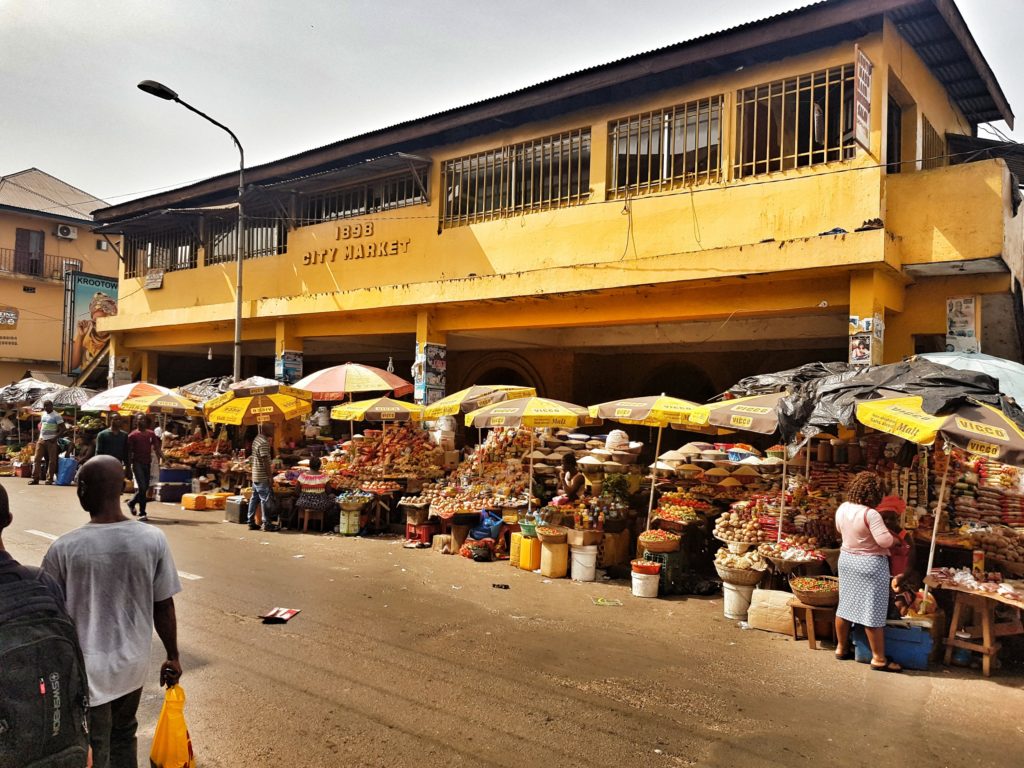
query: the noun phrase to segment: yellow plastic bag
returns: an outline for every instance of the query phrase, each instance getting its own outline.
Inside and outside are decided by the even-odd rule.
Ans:
[[[179,684],[168,688],[155,731],[150,757],[150,768],[196,768],[191,741],[184,715],[185,693]]]

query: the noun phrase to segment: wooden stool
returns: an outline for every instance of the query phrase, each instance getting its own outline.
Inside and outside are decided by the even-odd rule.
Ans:
[[[793,627],[793,638],[795,642],[804,638],[800,633],[800,625],[802,625],[811,650],[817,650],[817,641],[814,624],[816,618],[829,620],[830,632],[829,636],[832,642],[836,642],[834,625],[836,608],[832,607],[813,606],[804,604],[798,598],[794,598],[787,603],[791,607]]]
[[[302,525],[303,532],[308,532],[308,525],[311,520],[319,523],[319,531],[324,532],[326,510],[310,510],[302,507],[299,511],[299,521]]]

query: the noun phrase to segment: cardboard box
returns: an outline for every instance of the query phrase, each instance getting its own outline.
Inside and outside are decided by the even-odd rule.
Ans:
[[[748,624],[753,628],[792,636],[792,613],[789,603],[794,597],[792,593],[778,590],[755,589],[752,598],[747,617]]]

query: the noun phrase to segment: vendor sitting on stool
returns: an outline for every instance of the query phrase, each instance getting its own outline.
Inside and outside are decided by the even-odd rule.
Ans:
[[[561,468],[558,477],[558,491],[559,495],[571,501],[577,500],[582,494],[585,484],[585,477],[578,467],[575,455],[571,453],[564,453]]]
[[[309,459],[309,468],[298,477],[298,481],[301,492],[295,504],[296,509],[304,509],[314,512],[324,511],[325,518],[337,508],[335,496],[327,491],[327,476],[321,472],[321,460],[315,456]],[[326,528],[326,518],[324,522]]]

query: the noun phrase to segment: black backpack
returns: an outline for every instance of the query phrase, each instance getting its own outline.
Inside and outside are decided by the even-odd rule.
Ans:
[[[87,723],[88,687],[84,661],[73,622],[49,589],[38,579],[20,579],[0,583],[0,740],[0,768],[80,768],[86,765],[89,740]]]

